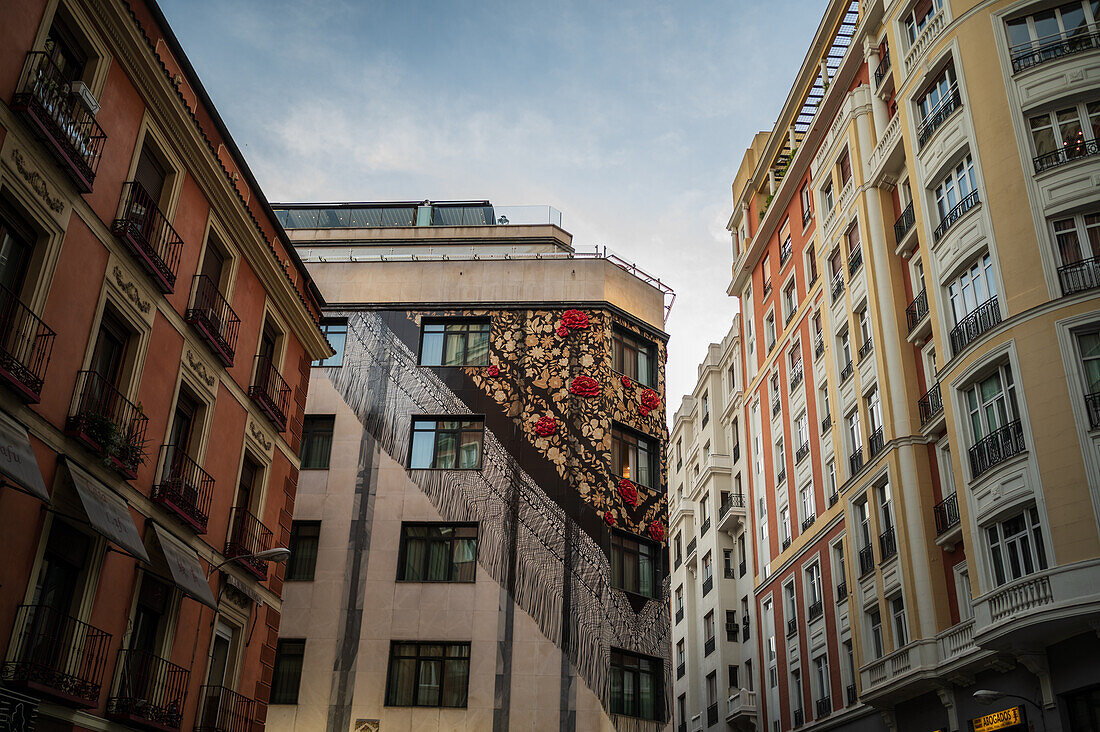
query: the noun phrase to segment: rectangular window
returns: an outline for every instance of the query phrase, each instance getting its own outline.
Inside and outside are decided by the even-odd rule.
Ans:
[[[968,155],[942,180],[935,190],[935,198],[940,221],[944,220],[951,211],[964,199],[976,190],[976,176],[972,156]]]
[[[975,443],[1019,418],[1018,413],[1015,387],[1010,365],[1006,364],[965,391],[973,438]]]
[[[895,648],[899,649],[908,644],[908,631],[903,598],[900,595],[890,600],[891,613],[894,626],[894,632]]]
[[[785,318],[789,318],[796,312],[798,304],[796,289],[796,282],[792,279],[783,290],[783,302],[785,314]]]
[[[858,254],[861,244],[860,230],[859,230],[858,222],[851,225],[845,234],[847,243],[848,256],[850,261]]]
[[[823,207],[825,211],[832,211],[835,205],[833,185],[831,179],[822,190],[822,197]]]
[[[710,415],[709,404],[709,392],[705,392],[702,396],[702,425],[706,426],[709,420]]]
[[[854,452],[862,448],[862,444],[860,424],[858,410],[854,410],[847,416],[846,421],[848,429],[848,435],[851,451]]]
[[[1063,266],[1076,264],[1089,259],[1100,257],[1100,213],[1093,212],[1052,220],[1055,243],[1055,251],[1059,265]],[[1089,285],[1095,284],[1094,280]]]
[[[728,684],[730,689],[740,689],[738,667],[737,665],[728,665]]]
[[[852,174],[851,160],[850,159],[849,151],[845,149],[838,162],[838,170],[840,177],[841,187],[845,186],[851,178]]]
[[[305,639],[286,639],[280,638],[277,643],[270,693],[270,703],[274,705],[283,704],[292,705],[297,704],[302,671],[305,645]]]
[[[409,467],[413,469],[468,469],[475,470],[481,468],[481,457],[484,434],[484,422],[481,418],[473,419],[465,417],[414,417]]]
[[[761,267],[763,279],[764,294],[765,298],[771,287],[771,279],[770,256],[766,254],[763,259]]]
[[[306,415],[304,419],[301,446],[301,469],[328,469],[330,464],[330,456],[334,426],[334,415]]]
[[[470,643],[426,643],[393,641],[391,645],[389,662],[386,701],[386,706],[408,706],[466,708],[467,703],[470,657]]]
[[[990,549],[991,562],[995,584],[1000,585],[1048,568],[1042,534],[1042,528],[1037,509],[1032,507],[1022,513],[987,528],[986,531]]]
[[[490,322],[486,320],[469,321],[465,320],[446,320],[442,321],[426,321],[422,324],[420,362],[421,366],[483,366],[488,364],[490,332]]]
[[[821,602],[823,598],[821,574],[820,566],[815,562],[807,567],[805,571],[805,587],[807,595],[807,601],[811,606]]]
[[[954,280],[948,285],[948,293],[955,325],[959,324],[971,313],[997,295],[997,291],[990,254],[986,253],[976,260]]]
[[[704,637],[705,641],[712,641],[715,637],[715,628],[714,611],[709,611],[704,618]]]
[[[806,278],[808,286],[817,280],[818,273],[815,248],[813,244],[809,244],[807,250],[806,256],[807,276]]]
[[[618,531],[611,531],[611,558],[612,586],[630,592],[649,597],[656,597],[656,591],[659,584],[657,574],[659,551],[656,545],[644,539]]]
[[[611,653],[611,713],[654,720],[659,720],[662,715],[660,711],[663,707],[662,696],[663,665],[659,659],[643,656],[612,648]]]
[[[1100,390],[1100,331],[1090,331],[1078,334],[1077,338],[1085,384],[1085,391],[1087,395],[1097,394]]]
[[[939,112],[942,105],[952,103],[945,101],[953,98],[956,88],[956,79],[953,67],[950,63],[932,83],[928,86],[923,94],[918,98],[917,103],[920,119],[919,127],[923,127],[929,124],[931,117]]]
[[[290,555],[287,564],[285,579],[289,581],[313,581],[315,573],[319,541],[320,521],[293,521],[289,543]]]
[[[1088,35],[1095,30],[1095,25],[1100,15],[1100,4],[1093,0],[1076,0],[1052,8],[1045,8],[1030,15],[1008,21],[1007,28],[1011,54],[1015,70],[1021,70],[1050,59],[1059,58],[1072,51],[1092,48]],[[1077,46],[1068,42],[1078,40]]]
[[[625,332],[615,328],[612,333],[612,347],[613,369],[618,372],[647,387],[654,387],[656,370],[653,344],[640,337]]]
[[[868,614],[868,620],[871,631],[870,637],[872,654],[875,659],[881,658],[885,652],[881,622],[881,617],[878,609],[873,609]]]
[[[791,539],[791,534],[789,514],[789,509],[785,507],[781,509],[779,517],[781,534],[783,541],[789,543]]]
[[[314,367],[337,367],[342,366],[344,357],[347,333],[347,318],[326,318],[321,321],[321,330],[334,350],[334,354],[327,358],[311,362]]]
[[[1035,156],[1043,156],[1059,153],[1066,161],[1089,154],[1087,142],[1095,142],[1100,136],[1100,101],[1079,103],[1029,117],[1029,121]]]
[[[409,582],[475,582],[476,576],[478,526],[473,524],[405,523],[402,525],[397,580]]]
[[[776,342],[776,330],[774,312],[769,311],[765,319],[765,331],[767,348],[769,352],[774,346]]]
[[[942,0],[917,0],[912,7],[902,18],[906,31],[906,38],[910,47],[917,39],[923,30],[942,7]]]
[[[803,226],[805,227],[812,215],[810,190],[808,183],[802,186],[800,193],[801,212],[802,214]]]
[[[613,425],[611,435],[612,471],[614,475],[627,478],[640,485],[647,487],[653,487],[657,472],[657,448],[653,441],[635,432]]]

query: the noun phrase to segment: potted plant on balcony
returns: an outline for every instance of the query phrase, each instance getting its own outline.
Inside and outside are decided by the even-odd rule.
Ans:
[[[114,467],[113,458],[121,451],[123,444],[123,434],[119,426],[111,419],[104,415],[96,413],[83,415],[83,432],[86,437],[97,449],[101,454],[105,466]]]

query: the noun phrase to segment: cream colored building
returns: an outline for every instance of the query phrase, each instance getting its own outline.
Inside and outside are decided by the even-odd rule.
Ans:
[[[345,338],[341,355],[313,370],[295,522],[301,557],[315,548],[315,566],[289,572],[279,641],[304,644],[297,694],[270,708],[266,725],[273,730],[663,730],[671,711],[664,393],[666,287],[608,255],[579,255],[553,209],[512,211],[483,202],[405,204],[276,205],[276,210],[326,298],[328,337]]]

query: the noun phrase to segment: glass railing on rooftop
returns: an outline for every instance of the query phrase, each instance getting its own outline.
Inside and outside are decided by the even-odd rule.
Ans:
[[[462,203],[418,203],[308,205],[296,204],[284,206],[274,205],[276,216],[285,229],[317,228],[377,228],[447,226],[553,225],[561,227],[563,215],[556,208],[542,205],[495,206],[486,201]]]

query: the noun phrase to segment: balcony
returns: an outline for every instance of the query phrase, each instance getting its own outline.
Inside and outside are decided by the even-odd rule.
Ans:
[[[921,290],[908,305],[906,311],[906,318],[908,330],[911,338],[920,325],[928,321],[929,310],[926,289],[922,288]]]
[[[239,318],[222,295],[214,281],[205,275],[196,275],[193,281],[193,292],[190,306],[186,309],[185,318],[195,329],[216,357],[228,368],[234,364],[235,348],[240,322]]]
[[[1026,450],[1021,421],[1016,420],[992,432],[969,449],[969,454],[972,479],[976,479],[988,470],[1006,460]]]
[[[756,692],[741,688],[735,692],[731,693],[728,699],[727,712],[727,722],[733,723],[739,719],[756,720],[757,707]]]
[[[854,369],[853,362],[850,360],[845,363],[839,374],[840,382],[842,383],[846,382],[848,378],[850,378],[852,374]]]
[[[860,670],[864,699],[881,699],[892,691],[915,681],[913,677],[919,674],[934,674],[938,661],[938,644],[933,640],[913,642],[889,654],[866,665]]]
[[[816,339],[815,343],[814,352],[815,359],[819,358],[823,355],[825,351],[825,347],[823,337],[819,334]]]
[[[745,497],[743,493],[733,493],[728,495],[727,499],[722,502],[719,509],[718,529],[724,531],[732,531],[736,526],[738,522],[744,521],[746,514],[746,510]]]
[[[138,468],[145,460],[144,445],[148,419],[143,413],[140,407],[127,400],[115,387],[94,371],[82,371],[77,374],[76,388],[73,399],[73,407],[66,422],[66,432],[80,441],[128,479],[134,479]]]
[[[846,697],[848,705],[853,705],[857,703],[858,698],[857,693],[857,689],[855,684],[851,684],[846,687]]]
[[[740,625],[736,622],[726,622],[726,634],[727,642],[738,642]],[[733,575],[731,571],[729,575]]]
[[[214,486],[213,478],[208,474],[179,446],[169,444],[161,446],[160,463],[160,482],[152,486],[151,498],[167,508],[199,535],[206,533],[210,504]]]
[[[819,618],[823,615],[823,600],[818,600],[811,604],[808,609],[808,620],[811,622]]]
[[[798,627],[796,618],[790,618],[787,622],[787,636],[790,637],[796,634]]]
[[[804,716],[803,711],[801,708],[794,710],[793,717],[793,728],[801,727],[804,723]]]
[[[894,224],[895,242],[896,246],[900,246],[905,239],[906,235],[913,229],[915,222],[915,214],[913,201],[911,201]]]
[[[791,258],[793,247],[790,239],[788,237],[782,244],[780,250],[780,266],[782,267]]]
[[[118,678],[115,694],[108,699],[107,717],[137,726],[166,731],[180,730],[189,677],[189,671],[152,654],[140,651],[122,649],[119,653],[117,670]]]
[[[33,403],[39,402],[45,374],[50,358],[56,334],[13,293],[5,287],[0,286],[0,377],[24,402]]]
[[[694,566],[697,560],[697,537],[693,537],[687,544],[686,549],[686,558],[688,566]]]
[[[933,237],[934,243],[938,243],[952,226],[974,207],[980,203],[980,199],[977,189],[971,192],[958,204],[947,213],[933,232]]]
[[[779,393],[773,391],[771,399],[771,411],[773,416],[777,415],[780,411],[782,405]]]
[[[831,492],[828,498],[828,504],[830,508],[838,503],[839,499],[839,494],[835,491]]]
[[[997,297],[994,296],[968,314],[950,333],[950,339],[953,351],[953,355],[957,355],[980,336],[1001,322],[1001,314]]]
[[[875,565],[872,546],[869,544],[859,551],[860,578],[865,576],[874,570]]]
[[[859,446],[849,457],[849,466],[851,475],[855,475],[863,469],[865,463],[864,462],[863,448]]]
[[[925,52],[930,48],[933,42],[946,25],[945,12],[941,9],[931,18],[927,22],[907,51],[904,58],[904,69],[906,75],[911,74],[923,57]]]
[[[792,540],[790,536],[787,536],[783,538],[781,545],[784,551],[790,547]]]
[[[33,52],[28,54],[23,74],[12,100],[12,109],[22,117],[34,135],[44,143],[48,151],[81,193],[91,193],[106,136],[79,95],[73,93],[68,81],[46,52]]]
[[[843,274],[842,271],[836,273],[831,282],[831,300],[834,304],[839,299],[844,290],[844,285]]]
[[[807,441],[798,446],[795,452],[795,460],[796,464],[801,462],[809,453],[810,449],[810,445],[808,441]]]
[[[716,641],[714,637],[712,637],[705,640],[704,649],[704,656],[709,656],[715,650],[716,646]]]
[[[867,356],[873,351],[873,339],[868,335],[863,341],[858,350],[857,354],[859,362],[862,363]]]
[[[832,425],[831,415],[826,415],[823,419],[821,425],[821,430],[822,434],[826,433],[831,429]]]
[[[193,732],[251,732],[255,721],[255,701],[224,687],[204,685],[200,687],[200,704]]]
[[[918,410],[921,421],[922,430],[927,425],[938,415],[943,414],[943,404],[939,382],[937,382],[922,396],[918,402]]]
[[[163,293],[173,293],[183,242],[160,210],[150,194],[136,180],[124,184],[122,195],[123,207],[120,217],[115,219],[112,225],[112,233],[127,247],[134,258],[148,273]]]
[[[676,678],[679,679],[683,677],[686,672],[686,668],[685,663],[682,662],[678,664],[676,671]]]
[[[705,535],[709,529],[711,525],[711,521],[708,516],[702,523],[700,529],[700,536]]]
[[[680,607],[676,610],[675,617],[675,621],[677,624],[683,621],[684,615],[684,607]]]
[[[804,372],[802,361],[800,359],[792,368],[790,379],[790,389],[792,392],[803,382]]]
[[[872,432],[868,438],[868,447],[870,458],[873,459],[879,455],[884,449],[885,445],[884,438],[883,427],[879,427]]]
[[[1068,296],[1078,293],[1100,288],[1100,258],[1091,258],[1068,264],[1059,268],[1058,273],[1063,296]]]
[[[716,702],[707,706],[706,714],[708,727],[712,727],[718,723],[718,704]]]
[[[861,268],[863,261],[862,248],[860,247],[850,254],[848,261],[848,270],[850,276],[854,276],[857,271]]]
[[[1082,141],[1064,145],[1055,151],[1038,156],[1033,159],[1034,170],[1037,175],[1066,164],[1100,154],[1100,141],[1094,140],[1082,140]]]
[[[816,520],[816,514],[809,514],[801,523],[801,530],[803,533],[809,530],[812,526]]]
[[[819,720],[831,714],[832,709],[830,697],[825,697],[820,699],[816,700],[815,704],[816,710],[815,718]]]
[[[272,532],[248,511],[240,507],[233,507],[230,517],[230,532],[225,551],[226,558],[242,557],[239,564],[262,581],[266,578],[267,561],[250,558],[243,558],[271,548]]]
[[[1089,419],[1090,429],[1095,429],[1100,426],[1100,393],[1090,393],[1085,396],[1085,404]]]
[[[934,134],[950,117],[953,113],[961,107],[961,96],[957,86],[953,86],[948,93],[930,113],[920,125],[917,132],[918,142],[918,149],[923,149]]]
[[[778,485],[784,483],[786,478],[786,468],[784,467],[779,470],[776,476],[776,484]]]
[[[880,62],[874,72],[874,84],[876,91],[882,83],[891,69],[891,61],[888,47],[884,52]]]
[[[897,554],[897,548],[895,528],[889,527],[879,535],[879,539],[881,562],[885,563]]]
[[[23,605],[18,608],[7,659],[0,668],[0,677],[6,685],[50,697],[72,706],[88,708],[97,706],[111,637],[108,633],[47,606]]]
[[[957,494],[952,493],[933,507],[933,511],[937,530],[937,535],[941,536],[951,529],[959,525],[960,521],[957,499]]]
[[[848,596],[848,589],[846,580],[839,583],[836,587],[836,601],[838,604],[846,600]]]
[[[1081,35],[1074,30],[1073,35],[1056,34],[1052,40],[1046,39],[1036,45],[1029,44],[1024,49],[1012,49],[1012,63],[1013,73],[1018,73],[1027,69],[1055,60],[1100,48],[1100,32],[1095,30]]]
[[[703,580],[702,587],[702,596],[706,597],[713,588],[713,575],[707,577]]]
[[[252,383],[249,389],[249,395],[265,415],[273,424],[279,432],[285,431],[287,423],[287,412],[289,404],[290,390],[287,384],[276,369],[271,359],[263,355],[256,355],[254,365]]]

